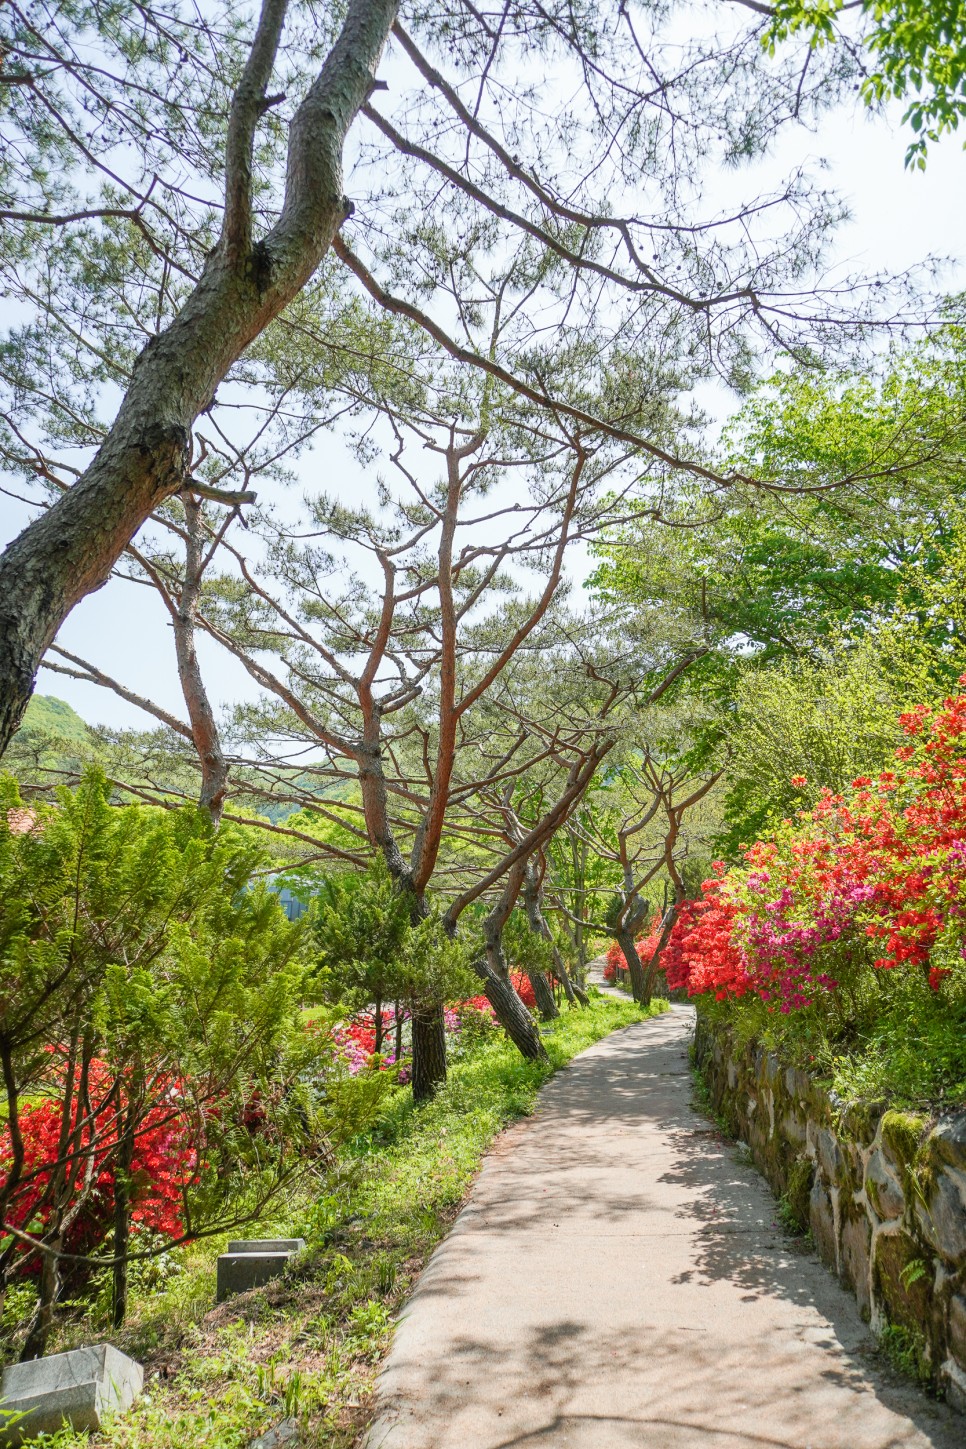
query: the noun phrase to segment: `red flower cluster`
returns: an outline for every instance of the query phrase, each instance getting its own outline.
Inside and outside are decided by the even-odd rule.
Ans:
[[[136,1131],[130,1175],[133,1223],[175,1239],[184,1232],[181,1210],[183,1189],[196,1178],[199,1166],[198,1153],[189,1140],[187,1123],[179,1108],[179,1084],[173,1080],[158,1084],[162,1100],[145,1114]],[[77,1133],[72,1153],[82,1182],[89,1162],[93,1162],[89,1191],[83,1206],[68,1230],[66,1241],[69,1251],[84,1254],[96,1248],[113,1224],[116,1167],[120,1114],[125,1108],[124,1092],[111,1092],[112,1077],[106,1065],[96,1061],[91,1064],[89,1086],[93,1109],[89,1122],[78,1118],[76,1083],[70,1125]],[[51,1097],[25,1109],[19,1119],[24,1145],[21,1187],[7,1213],[12,1227],[44,1231],[52,1211],[43,1199],[60,1154],[59,1145],[62,1122],[62,1100]],[[0,1173],[8,1168],[12,1154],[9,1127],[0,1131]]]
[[[816,807],[746,851],[746,863],[704,884],[704,898],[682,908],[665,956],[669,984],[694,994],[712,993],[719,999],[752,990],[784,1012],[807,1005],[820,993],[836,990],[840,972],[867,965],[879,970],[919,970],[934,991],[939,991],[966,955],[966,693],[946,699],[937,710],[923,705],[899,717],[910,743],[897,751],[897,769],[857,778],[843,795],[824,790]]]
[[[657,912],[651,920],[649,934],[638,939],[635,944],[637,954],[641,964],[645,967],[649,965],[657,948],[661,932],[661,915]],[[614,940],[609,947],[604,972],[604,979],[611,982],[615,981],[618,969],[626,969],[626,962],[623,951],[618,942]]]
[[[493,1009],[488,999],[485,995],[481,994],[466,999],[458,1004],[457,1011],[461,1013],[465,1007],[488,1016],[495,1020]]]
[[[719,1000],[729,995],[741,995],[748,988],[749,978],[742,955],[732,941],[732,932],[737,912],[733,904],[721,897],[719,880],[709,880],[703,885],[704,899],[683,902],[663,955],[663,963],[669,989],[686,989],[690,996],[710,992]]]
[[[533,987],[526,973],[521,970],[511,970],[509,974],[511,982],[524,1005],[530,1009],[536,1009],[536,1000]]]

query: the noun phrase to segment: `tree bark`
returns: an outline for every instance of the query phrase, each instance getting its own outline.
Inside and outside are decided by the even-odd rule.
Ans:
[[[208,814],[215,829],[219,826],[227,792],[228,770],[221,743],[220,735],[202,675],[196,649],[196,616],[206,562],[202,529],[202,506],[200,500],[186,492],[183,498],[187,535],[184,585],[172,617],[178,672],[191,726],[192,738],[199,759],[202,777],[199,804]]]
[[[648,1004],[650,998],[644,969],[637,953],[634,933],[621,929],[617,934],[617,940],[625,960],[630,978],[632,995],[635,1002],[642,1005]]]
[[[197,416],[209,406],[231,365],[308,282],[351,209],[343,194],[342,151],[348,129],[371,92],[375,70],[397,10],[397,0],[350,0],[344,24],[321,70],[299,106],[290,126],[285,190],[278,221],[260,241],[252,240],[252,161],[255,130],[271,77],[287,7],[286,0],[265,0],[248,60],[233,101],[227,130],[224,227],[195,288],[169,326],[150,340],[137,360],[114,424],[85,473],[49,510],[26,527],[0,558],[0,750],[4,749],[21,721],[42,656],[76,602],[105,583],[122,551],[156,506],[184,485],[189,475],[192,431]]]
[[[668,942],[674,926],[680,906],[685,897],[683,882],[678,881],[675,887],[675,898],[665,912],[658,941],[649,966],[648,976],[652,991],[654,982],[657,976],[661,956]]]
[[[569,1004],[573,1007],[576,1003],[581,1007],[589,1007],[590,1000],[583,988],[572,980],[570,976],[562,955],[558,948],[554,944],[554,967],[555,973],[560,981]]]
[[[485,993],[500,1023],[523,1056],[529,1060],[546,1060],[546,1054],[536,1024],[510,981],[502,940],[503,929],[519,893],[526,865],[526,857],[512,868],[500,898],[484,920],[483,929],[486,957],[473,962],[473,969],[483,982]]]
[[[572,1005],[575,999],[570,982],[548,924],[542,913],[541,903],[542,881],[540,871],[532,859],[527,865],[522,890],[525,912],[530,927],[533,932],[550,942],[556,971],[569,1001]],[[543,1019],[550,1020],[557,1018],[559,1014],[552,992],[541,973],[528,973],[534,989],[537,1006]],[[547,1004],[540,986],[541,980],[546,989],[545,996],[550,998]]]
[[[615,935],[625,959],[630,977],[633,1000],[641,1005],[649,1005],[651,997],[651,992],[647,977],[636,950],[636,937],[647,916],[647,905],[638,897],[634,897],[630,902],[626,902]]]
[[[484,992],[493,1009],[498,1021],[526,1060],[545,1060],[546,1054],[536,1024],[508,977],[499,976],[482,960],[474,963],[474,969],[484,985]]]
[[[133,1109],[129,1107],[128,1116],[118,1150],[118,1156],[114,1172],[114,1250],[112,1323],[115,1328],[122,1327],[126,1315],[128,1291],[128,1255],[130,1239],[131,1213],[131,1182],[130,1178],[134,1147],[134,1122]]]
[[[536,1006],[541,1018],[548,1021],[559,1018],[559,1013],[552,990],[545,974],[539,971],[528,971],[526,973],[534,992]]]
[[[411,1016],[413,1051],[412,1089],[414,1102],[419,1104],[430,1100],[446,1079],[447,1071],[445,1033],[443,1010],[441,1004],[413,1004]]]
[[[59,1233],[43,1238],[44,1243],[56,1251],[43,1254],[38,1293],[38,1301],[27,1332],[20,1358],[23,1363],[43,1356],[52,1325],[54,1310],[60,1293],[61,1281],[58,1258],[54,1254],[62,1248],[62,1237]]]

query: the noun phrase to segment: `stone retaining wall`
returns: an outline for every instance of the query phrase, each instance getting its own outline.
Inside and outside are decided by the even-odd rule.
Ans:
[[[933,1382],[953,1406],[966,1414],[966,1112],[930,1120],[877,1105],[846,1106],[799,1069],[783,1067],[777,1058],[754,1046],[735,1051],[728,1031],[709,1022],[698,1013],[695,1050],[716,1110],[749,1148],[756,1164],[802,1229],[810,1229],[821,1258],[854,1293],[863,1315],[877,1332],[892,1323],[915,1334]]]

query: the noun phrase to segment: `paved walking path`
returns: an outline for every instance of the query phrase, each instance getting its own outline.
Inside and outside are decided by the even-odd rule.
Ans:
[[[431,1260],[405,1310],[380,1385],[380,1414],[366,1441],[370,1449],[728,1449],[964,1449],[966,1421],[883,1373],[854,1303],[815,1258],[787,1242],[775,1222],[775,1202],[763,1181],[691,1106],[686,1050],[692,1022],[690,1009],[676,1006],[669,1014],[618,1032],[580,1056],[542,1091],[537,1116],[507,1132],[488,1158],[468,1205]]]

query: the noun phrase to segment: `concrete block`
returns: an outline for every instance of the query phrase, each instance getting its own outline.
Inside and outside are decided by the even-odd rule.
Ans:
[[[10,1428],[0,1427],[0,1444],[14,1446],[42,1432],[54,1434],[66,1424],[77,1430],[99,1430],[105,1415],[127,1411],[143,1390],[143,1368],[110,1344],[104,1343],[9,1366],[4,1369],[0,1389],[0,1425],[6,1425],[14,1414],[21,1415]]]
[[[227,1254],[271,1253],[276,1252],[295,1253],[304,1250],[307,1241],[301,1237],[292,1239],[260,1240],[234,1240],[229,1242],[227,1249]]]
[[[305,1239],[281,1239],[277,1240],[255,1240],[231,1242],[227,1253],[220,1255],[217,1261],[216,1301],[220,1303],[231,1296],[260,1286],[280,1276],[293,1255],[305,1247]]]

